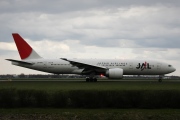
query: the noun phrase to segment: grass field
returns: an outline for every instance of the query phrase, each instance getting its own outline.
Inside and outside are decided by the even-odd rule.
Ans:
[[[160,109],[156,110],[140,109],[38,109],[40,108],[32,109],[24,109],[20,108],[22,109],[0,109],[0,119],[3,120],[11,120],[9,119],[18,120],[64,120],[110,120],[179,120],[180,118],[180,110],[176,109]]]
[[[180,81],[176,80],[164,80],[161,84],[156,80],[138,81],[132,80],[124,81],[99,81],[95,83],[87,83],[84,81],[64,81],[66,80],[58,81],[39,81],[0,81],[0,90],[5,89],[9,96],[5,99],[1,99],[1,105],[3,100],[11,103],[18,98],[15,97],[22,97],[16,95],[21,95],[28,99],[21,98],[28,107],[20,108],[11,108],[7,109],[1,108],[0,111],[0,119],[24,119],[35,120],[33,119],[42,120],[53,119],[66,120],[70,119],[79,120],[89,120],[93,119],[102,120],[132,120],[168,120],[173,119],[180,120],[180,109],[173,109],[169,108],[161,109],[145,109],[142,107],[144,109],[131,109],[133,108],[127,109],[118,108],[114,109],[112,108],[106,109],[108,108],[103,109],[101,108],[91,109],[81,108],[83,109],[75,108],[67,108],[67,109],[59,107],[55,108],[50,107],[39,108],[35,108],[30,106],[25,102],[29,102],[33,105],[38,105],[34,101],[38,101],[46,103],[52,100],[55,100],[59,106],[61,106],[60,101],[64,101],[59,95],[62,93],[64,98],[71,97],[69,94],[76,93],[71,99],[77,102],[80,100],[81,102],[86,101],[85,103],[89,103],[89,98],[91,98],[91,95],[98,97],[97,95],[108,96],[114,98],[118,98],[119,100],[124,99],[122,104],[128,105],[129,103],[133,105],[135,101],[142,100],[135,97],[140,95],[145,103],[137,103],[137,105],[153,106],[154,104],[161,103],[163,100],[162,106],[169,102],[174,104],[180,106],[179,102],[180,98]],[[47,93],[53,93],[52,94],[58,100],[53,99],[49,100],[46,96],[52,95]],[[41,95],[38,93],[43,93],[42,99],[35,95]],[[83,98],[84,96],[89,97],[88,99],[79,99],[78,97]],[[118,95],[123,95],[125,96],[116,97],[116,93]],[[64,91],[66,92],[60,92],[56,94],[57,91]],[[98,100],[103,100],[103,98],[99,97]],[[7,94],[0,93],[2,95],[7,96]],[[106,91],[111,91],[109,95]],[[116,101],[118,106],[120,101]],[[110,99],[106,97],[107,101],[112,99]],[[85,95],[87,92],[90,96]],[[79,92],[80,91],[80,95],[77,95]],[[112,101],[116,102],[113,98]],[[46,93],[42,92],[43,91],[48,92]],[[67,99],[69,103],[69,98],[67,98]],[[164,99],[158,99],[162,97]],[[108,103],[112,103],[110,100]],[[34,89],[35,91],[30,92]],[[86,91],[84,95],[84,90]],[[11,91],[13,94],[11,95]],[[8,101],[10,97],[10,101]],[[126,101],[130,99],[130,101]],[[18,105],[16,101],[17,107]],[[14,91],[10,90],[16,90]]]

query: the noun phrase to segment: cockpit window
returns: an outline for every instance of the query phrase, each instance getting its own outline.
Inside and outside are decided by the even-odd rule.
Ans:
[[[172,67],[172,65],[168,65],[168,67]]]

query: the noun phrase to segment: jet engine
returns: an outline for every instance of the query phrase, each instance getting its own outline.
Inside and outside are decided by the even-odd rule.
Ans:
[[[111,79],[122,79],[123,77],[123,69],[119,68],[113,68],[106,71],[106,76]]]

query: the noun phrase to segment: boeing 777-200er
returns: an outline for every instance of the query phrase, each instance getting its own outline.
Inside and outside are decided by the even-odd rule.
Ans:
[[[86,81],[89,82],[96,82],[97,80],[97,76],[99,75],[103,75],[109,78],[110,79],[122,79],[124,74],[125,75],[159,75],[159,82],[161,82],[164,74],[167,74],[175,71],[175,69],[172,65],[158,61],[150,60],[133,60],[111,59],[70,59],[66,58],[52,59],[44,59],[36,53],[34,49],[18,34],[17,33],[13,33],[12,35],[16,44],[21,60],[7,59],[5,60],[11,61],[13,65],[15,65],[40,71],[57,74],[72,74],[87,75]]]

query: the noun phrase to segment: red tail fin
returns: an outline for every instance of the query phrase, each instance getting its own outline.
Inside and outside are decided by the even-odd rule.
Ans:
[[[19,54],[22,60],[23,59],[30,59],[37,58],[41,58],[31,47],[18,33],[13,33],[12,35],[16,44]]]

